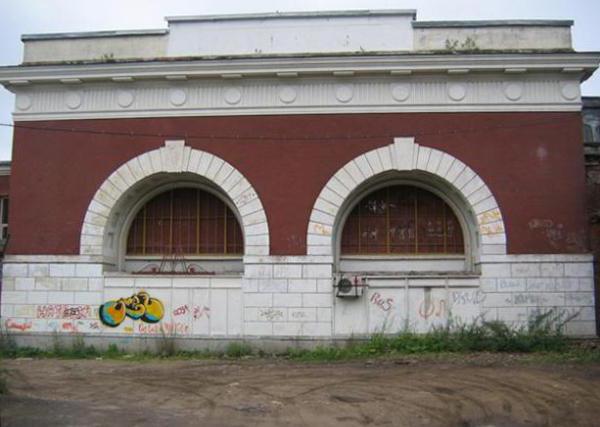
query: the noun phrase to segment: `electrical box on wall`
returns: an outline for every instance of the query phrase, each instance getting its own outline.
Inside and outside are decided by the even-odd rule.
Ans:
[[[367,287],[366,278],[358,276],[353,276],[339,275],[335,280],[334,286],[336,290],[336,297],[343,298],[357,298],[364,294],[364,289]]]

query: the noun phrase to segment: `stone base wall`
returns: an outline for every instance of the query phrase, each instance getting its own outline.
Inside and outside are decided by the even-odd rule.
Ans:
[[[317,340],[367,336],[374,333],[396,333],[402,331],[425,332],[436,326],[467,324],[482,320],[499,320],[516,327],[524,326],[538,315],[552,310],[554,316],[566,321],[565,333],[575,336],[595,336],[593,264],[591,255],[485,255],[477,266],[481,274],[454,276],[407,275],[365,276],[366,289],[359,298],[339,298],[335,296],[332,256],[245,256],[243,276],[188,276],[136,275],[103,272],[103,265],[90,257],[7,257],[3,269],[1,309],[2,327],[17,334],[81,334],[106,341],[168,336],[206,340],[241,339],[285,341],[289,339]],[[127,318],[117,327],[106,326],[100,320],[98,312],[100,305],[108,301],[129,297],[143,289],[164,304],[164,316],[157,324]]]

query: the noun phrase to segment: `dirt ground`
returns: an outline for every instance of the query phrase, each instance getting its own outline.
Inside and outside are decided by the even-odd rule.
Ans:
[[[600,365],[567,365],[522,363],[506,356],[483,355],[460,359],[395,359],[334,363],[300,363],[274,359],[224,361],[220,360],[152,361],[146,362],[99,360],[11,360],[2,362],[9,373],[9,395],[0,398],[2,426],[338,426],[388,425],[393,426],[597,426],[600,422]]]

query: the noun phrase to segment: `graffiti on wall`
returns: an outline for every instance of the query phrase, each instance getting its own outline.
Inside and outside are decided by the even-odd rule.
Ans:
[[[92,307],[88,305],[77,305],[55,304],[48,304],[44,305],[38,305],[36,308],[36,317],[40,319],[61,319],[61,318],[78,320],[79,319],[83,319],[91,317],[92,311]]]
[[[102,323],[107,326],[112,327],[117,327],[128,317],[134,320],[140,320],[146,323],[157,323],[164,317],[164,307],[161,301],[151,297],[146,291],[141,291],[128,298],[121,298],[117,300],[111,300],[101,305],[99,309],[99,316]]]
[[[370,301],[371,303],[376,306],[383,311],[387,312],[391,310],[394,305],[394,299],[392,298],[385,298],[382,296],[377,292],[376,292],[371,296]]]

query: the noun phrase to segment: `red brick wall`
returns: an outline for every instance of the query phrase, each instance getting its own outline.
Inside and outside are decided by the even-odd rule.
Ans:
[[[9,186],[10,176],[0,176],[0,196],[5,196],[9,194]]]
[[[24,129],[15,129],[11,185],[11,238],[9,254],[78,254],[80,229],[86,209],[97,188],[120,165],[135,156],[164,145],[164,140],[174,136],[185,138],[189,146],[213,153],[229,162],[245,175],[257,191],[265,208],[269,223],[272,254],[302,255],[306,253],[306,230],[311,209],[319,192],[333,174],[347,162],[363,152],[392,143],[394,136],[416,136],[416,143],[445,151],[466,163],[482,177],[495,195],[503,213],[508,235],[509,253],[579,253],[588,251],[584,193],[585,181],[581,137],[581,116],[577,113],[406,113],[402,114],[371,114],[127,119],[33,122],[28,125],[38,127],[94,130],[95,134]],[[103,131],[165,135],[148,137],[102,135]],[[232,136],[232,139],[197,139],[198,135]]]

